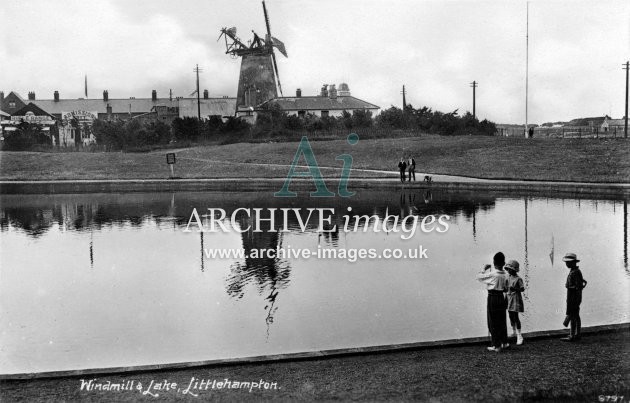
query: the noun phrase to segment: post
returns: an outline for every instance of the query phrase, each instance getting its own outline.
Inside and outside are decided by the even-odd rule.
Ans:
[[[200,102],[199,83],[199,72],[198,63],[196,66],[195,72],[196,70],[196,83],[197,99],[198,119],[201,120],[200,109]]]
[[[629,88],[628,83],[629,78],[630,62],[626,62],[624,69],[626,70],[626,82],[625,103],[625,109],[624,134],[624,138],[627,138],[628,132],[628,96]]]
[[[406,109],[406,93],[405,86],[403,85],[401,93],[403,97],[402,96],[403,104],[403,113]]]
[[[475,91],[478,84],[475,80],[471,84],[472,89],[473,87],[473,119],[477,118],[476,117],[476,93]]]
[[[172,179],[175,177],[174,172],[174,165],[176,162],[176,158],[175,153],[167,153],[166,156],[167,164],[168,164],[170,168],[171,174],[170,178]]]

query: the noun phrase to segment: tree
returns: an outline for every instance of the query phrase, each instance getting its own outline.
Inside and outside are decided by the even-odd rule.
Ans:
[[[32,149],[36,145],[45,145],[49,146],[52,145],[52,139],[49,134],[44,133],[42,125],[34,123],[21,122],[14,131],[5,132],[4,139],[3,149],[6,150],[23,151]]]
[[[401,129],[406,127],[406,123],[402,109],[392,106],[387,109],[382,111],[378,116],[376,122],[377,126],[386,128],[390,128]]]
[[[187,117],[182,118],[177,118],[173,120],[172,125],[173,136],[178,140],[197,140],[203,132],[203,122],[198,120],[197,118]]]
[[[372,112],[369,110],[354,110],[352,114],[352,126],[360,128],[363,127],[371,127],[373,122],[372,119]]]

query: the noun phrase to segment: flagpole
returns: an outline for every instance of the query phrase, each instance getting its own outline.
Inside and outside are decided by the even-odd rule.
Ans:
[[[529,137],[528,128],[528,47],[528,41],[529,37],[528,33],[529,21],[529,1],[527,2],[526,23],[526,89],[525,112],[525,137],[527,138]]]

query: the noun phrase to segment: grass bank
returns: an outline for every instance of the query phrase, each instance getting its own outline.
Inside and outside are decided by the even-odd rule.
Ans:
[[[342,163],[334,158],[341,154],[350,154],[353,158],[353,168],[395,171],[397,162],[402,155],[414,154],[417,164],[417,172],[497,179],[511,179],[594,182],[630,182],[630,142],[623,139],[533,139],[477,136],[462,137],[420,136],[422,137],[360,140],[356,145],[350,145],[344,140],[312,141],[312,147],[320,166],[341,168]],[[116,179],[156,179],[167,178],[169,174],[165,161],[165,151],[140,154],[124,153],[58,153],[0,152],[0,180]],[[286,175],[288,167],[263,164],[290,165],[297,148],[298,141],[271,143],[244,143],[195,147],[177,151],[176,175],[183,178],[268,177],[282,177]],[[353,177],[385,176],[384,174],[353,171]],[[340,169],[324,171],[325,175],[339,175]]]
[[[120,375],[85,377],[101,382],[119,383],[132,380],[148,386],[152,380],[175,382],[185,390],[193,377],[198,380],[252,382],[264,381],[277,383],[277,389],[259,390],[197,390],[198,397],[183,394],[175,390],[158,392],[161,400],[228,400],[233,401],[270,399],[293,400],[353,400],[488,401],[554,400],[571,401],[597,401],[600,395],[629,397],[630,393],[630,333],[626,330],[615,333],[585,335],[580,343],[564,343],[556,338],[531,340],[498,354],[485,351],[485,347],[477,345],[298,361],[211,367],[149,372]],[[150,396],[143,396],[138,390],[117,392],[107,391],[80,391],[81,378],[70,378],[10,381],[0,381],[0,399],[7,401],[119,401],[156,400]]]

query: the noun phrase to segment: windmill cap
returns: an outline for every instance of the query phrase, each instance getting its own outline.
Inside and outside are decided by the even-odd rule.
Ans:
[[[563,261],[567,262],[569,261],[573,261],[578,262],[581,260],[578,260],[576,254],[574,253],[568,253],[563,257]]]

